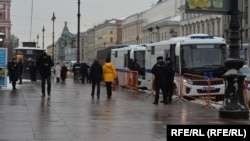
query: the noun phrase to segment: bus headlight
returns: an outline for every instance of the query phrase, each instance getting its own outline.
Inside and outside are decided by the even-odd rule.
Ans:
[[[187,84],[193,85],[193,81],[190,79],[186,79],[188,78],[184,79],[183,80],[184,83],[189,83]]]

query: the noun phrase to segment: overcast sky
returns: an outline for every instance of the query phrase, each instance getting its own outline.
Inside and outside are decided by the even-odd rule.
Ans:
[[[53,27],[52,16],[54,11],[56,18],[54,24],[55,30],[55,41],[59,38],[62,32],[64,25],[65,21],[69,22],[68,23],[68,27],[70,32],[76,34],[77,32],[77,26],[78,0],[11,0],[11,21],[12,25],[11,30],[11,34],[15,35],[20,39],[19,46],[22,46],[22,42],[33,41],[37,42],[37,35],[39,35],[38,42],[39,46],[42,47],[43,35],[42,29],[45,28],[44,36],[45,48],[52,43],[52,37]],[[141,12],[150,8],[154,4],[159,0],[80,0],[80,19],[80,32],[85,32],[86,30],[91,28],[95,25],[102,23],[107,19],[118,18],[129,16],[133,14]]]

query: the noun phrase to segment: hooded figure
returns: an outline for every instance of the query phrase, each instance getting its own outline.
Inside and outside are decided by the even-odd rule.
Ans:
[[[103,76],[102,76],[104,83],[105,81],[107,91],[107,95],[108,99],[110,99],[112,95],[112,88],[111,86],[113,82],[117,77],[117,73],[114,65],[110,62],[110,58],[107,58],[106,61],[103,66]]]
[[[103,66],[103,81],[106,82],[113,82],[116,77],[117,77],[117,73],[115,68],[112,62],[110,62],[110,58],[107,58],[106,61]]]

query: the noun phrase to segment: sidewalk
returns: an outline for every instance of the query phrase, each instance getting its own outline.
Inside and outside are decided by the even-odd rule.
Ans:
[[[41,98],[41,93],[40,82],[33,83],[26,81],[21,85],[17,85],[17,91],[13,91],[10,84],[6,87],[0,89],[0,140],[17,141],[40,141],[44,140],[49,141],[166,141],[166,130],[167,124],[245,124],[250,125],[250,120],[241,120],[223,119],[219,118],[218,109],[211,108],[189,102],[185,102],[181,100],[175,101],[171,104],[166,105],[160,104],[157,106],[152,104],[154,97],[146,93],[136,94],[129,90],[119,89],[113,92],[112,100],[107,100],[106,91],[105,87],[101,86],[101,95],[99,100],[90,98],[91,86],[90,84],[73,83],[73,79],[66,79],[66,84],[56,83],[53,80],[51,98]]]

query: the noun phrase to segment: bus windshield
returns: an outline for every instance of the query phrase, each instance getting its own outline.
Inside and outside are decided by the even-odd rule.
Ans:
[[[224,61],[226,58],[226,45],[207,44],[203,45],[202,44],[200,45],[183,45],[182,48],[181,52],[182,56],[182,66],[188,68],[197,68],[201,67],[218,66],[224,66]]]

